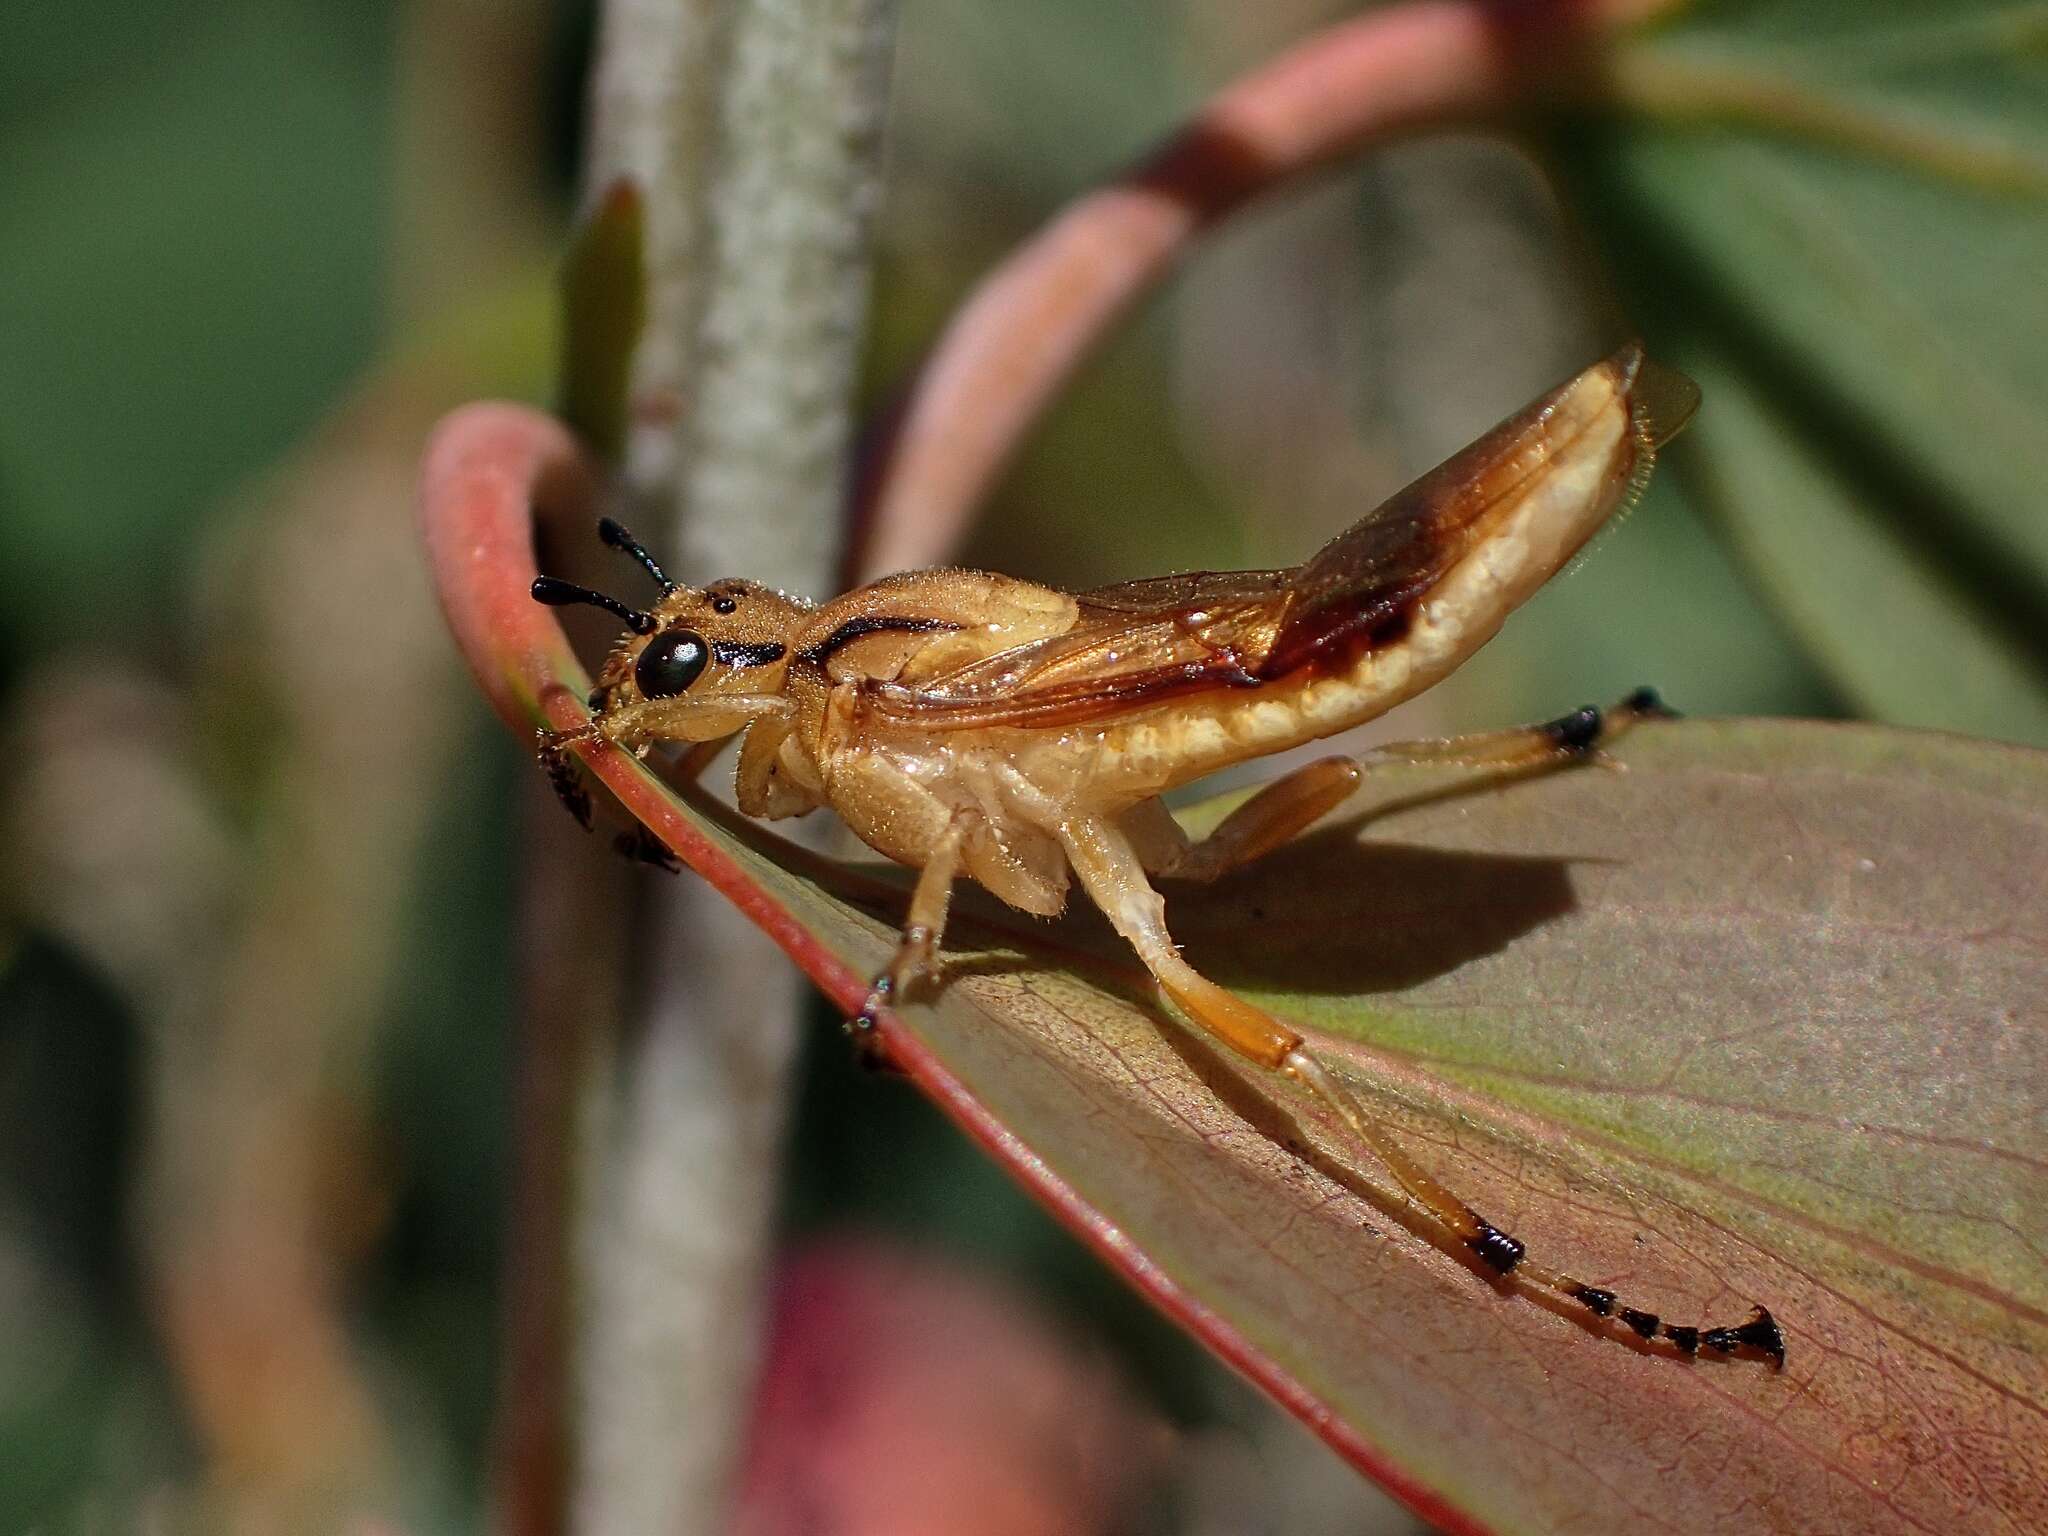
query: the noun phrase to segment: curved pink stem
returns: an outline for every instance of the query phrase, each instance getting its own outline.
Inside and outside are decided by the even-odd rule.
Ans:
[[[1591,27],[1652,8],[1639,0],[1509,6],[1470,0],[1417,0],[1334,25],[1227,87],[1133,172],[1075,202],[984,280],[941,337],[873,455],[857,505],[855,579],[938,563],[955,552],[974,509],[1052,396],[1125,310],[1165,277],[1202,232],[1257,196],[1371,144],[1422,126],[1492,116],[1572,66]]]
[[[587,508],[595,502],[596,476],[570,431],[554,418],[525,406],[492,401],[461,407],[443,420],[430,437],[423,464],[419,522],[438,598],[458,646],[493,709],[516,731],[530,732],[544,722],[561,728],[574,723],[578,696],[560,680],[579,676],[581,667],[551,611],[532,600],[529,590],[537,573],[533,545],[535,508]],[[552,704],[555,695],[567,695],[567,706]]]

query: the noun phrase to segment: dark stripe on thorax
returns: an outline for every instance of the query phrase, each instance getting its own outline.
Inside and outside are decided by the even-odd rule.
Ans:
[[[727,642],[714,642],[712,648],[715,659],[728,667],[745,668],[767,665],[782,659],[786,652],[785,646],[778,642],[749,643]]]
[[[822,640],[798,653],[800,659],[820,667],[841,648],[865,636],[880,632],[924,633],[956,630],[960,626],[947,621],[931,618],[895,617],[867,615],[848,619]]]

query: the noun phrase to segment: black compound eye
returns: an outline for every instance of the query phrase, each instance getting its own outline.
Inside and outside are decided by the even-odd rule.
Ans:
[[[710,650],[705,640],[693,631],[674,629],[657,634],[641,651],[634,667],[634,679],[639,692],[646,698],[665,698],[682,694],[702,675],[710,659]]]

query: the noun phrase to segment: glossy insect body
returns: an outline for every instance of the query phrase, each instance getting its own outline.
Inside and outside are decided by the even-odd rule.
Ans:
[[[1782,1339],[1764,1309],[1737,1329],[1671,1326],[1538,1263],[1410,1160],[1288,1026],[1202,978],[1178,955],[1150,877],[1208,878],[1278,845],[1350,796],[1369,762],[1328,758],[1269,785],[1199,845],[1188,841],[1157,797],[1239,760],[1281,751],[1366,721],[1439,680],[1472,653],[1642,485],[1657,446],[1685,421],[1698,397],[1687,381],[1655,368],[1631,345],[1535,402],[1292,569],[1163,577],[1076,595],[993,574],[939,569],[889,577],[817,607],[744,580],[680,587],[615,523],[600,530],[664,584],[650,612],[543,577],[537,599],[605,605],[633,631],[602,669],[590,726],[543,742],[551,764],[576,740],[634,750],[742,735],[735,789],[743,812],[773,819],[828,806],[876,851],[921,871],[899,952],[870,995],[870,1011],[933,964],[953,879],[963,872],[1025,912],[1056,914],[1076,877],[1185,1015],[1245,1057],[1304,1082],[1394,1174],[1424,1222],[1498,1273],[1564,1297],[1684,1353],[1756,1349],[1782,1360]],[[1443,759],[1517,770],[1573,760],[1656,703],[1645,693],[1606,715],[1588,708],[1541,727],[1379,750],[1371,760]]]

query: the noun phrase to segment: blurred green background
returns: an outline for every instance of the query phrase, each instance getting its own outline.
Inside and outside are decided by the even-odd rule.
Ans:
[[[193,1481],[212,1433],[322,1380],[339,1396],[305,1421],[401,1425],[418,1528],[464,1530],[480,1520],[498,1347],[519,750],[458,675],[411,548],[410,465],[436,412],[481,392],[545,399],[552,367],[551,264],[569,222],[592,16],[573,3],[27,0],[0,27],[0,684],[9,699],[0,869],[0,1530],[123,1530]],[[1723,1],[1697,5],[1623,55],[1614,78],[1628,113],[1545,119],[1524,155],[1478,139],[1402,145],[1234,224],[1084,372],[977,527],[967,560],[1063,584],[1297,558],[1412,475],[1632,331],[1706,385],[1707,407],[1640,508],[1456,679],[1387,725],[1404,735],[1542,717],[1652,681],[1686,711],[1856,714],[2048,745],[2048,70],[2048,7]],[[907,4],[902,15],[867,388],[879,404],[979,274],[1066,198],[1120,167],[1212,87],[1341,10],[1297,0]],[[792,1233],[869,1227],[909,1234],[1032,1287],[1198,1446],[1248,1446],[1240,1494],[1284,1530],[1356,1529],[1368,1516],[1347,1474],[1125,1295],[905,1089],[862,1076],[822,1018],[806,1068],[785,1218]],[[222,1270],[308,1307],[303,1358],[234,1360]]]

